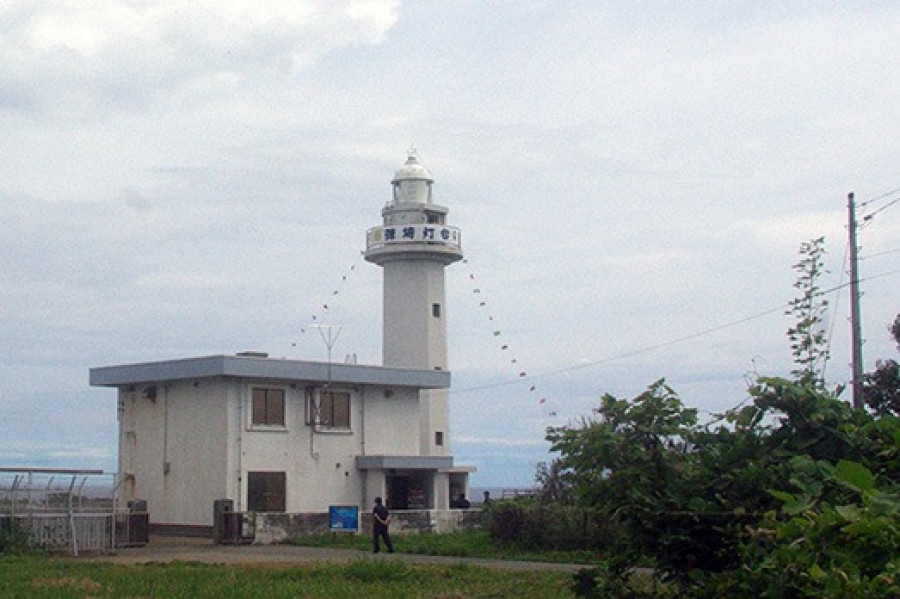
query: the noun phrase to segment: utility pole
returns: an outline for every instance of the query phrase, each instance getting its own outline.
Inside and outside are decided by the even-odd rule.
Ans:
[[[850,192],[848,196],[848,219],[849,245],[851,304],[852,382],[853,407],[860,410],[864,406],[862,388],[863,366],[862,347],[863,343],[861,329],[859,279],[857,247],[857,225],[855,208],[854,193]]]

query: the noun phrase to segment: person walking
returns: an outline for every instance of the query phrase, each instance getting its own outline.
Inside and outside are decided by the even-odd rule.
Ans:
[[[389,531],[390,514],[386,507],[383,505],[381,497],[376,497],[374,501],[373,518],[373,549],[374,553],[379,553],[380,549],[380,539],[383,539],[389,553],[394,553],[393,545],[390,538]]]

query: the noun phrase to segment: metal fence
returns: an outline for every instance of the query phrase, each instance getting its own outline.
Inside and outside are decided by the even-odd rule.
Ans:
[[[0,468],[0,529],[8,535],[19,535],[31,546],[57,552],[67,552],[77,556],[82,552],[111,552],[116,548],[118,523],[123,518],[123,511],[118,509],[115,498],[115,478],[98,470],[23,468]]]
[[[0,521],[4,527],[23,535],[29,545],[53,552],[68,552],[75,556],[83,552],[111,552],[115,547],[114,529],[115,515],[110,513],[77,513],[69,514],[34,513],[30,514],[2,515]]]

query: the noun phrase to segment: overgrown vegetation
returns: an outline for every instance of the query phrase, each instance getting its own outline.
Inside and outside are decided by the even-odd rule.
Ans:
[[[535,546],[580,547],[585,544],[608,555],[596,570],[582,572],[574,583],[581,593],[600,596],[781,597],[900,597],[900,425],[893,402],[899,383],[895,375],[869,379],[871,413],[854,409],[826,386],[822,371],[828,351],[822,322],[826,304],[817,283],[822,271],[823,238],[801,245],[802,258],[797,265],[799,298],[790,304],[797,323],[787,331],[795,364],[791,379],[757,376],[742,404],[705,426],[698,425],[696,411],[685,407],[676,393],[662,379],[631,400],[605,395],[593,415],[572,426],[549,428],[547,436],[559,458],[536,472],[543,491],[537,504],[498,511],[492,529],[498,538],[515,538]],[[556,540],[542,534],[547,502],[586,513],[581,530],[564,533],[568,526],[558,526]],[[634,588],[629,574],[638,563],[650,566],[661,583],[649,591]],[[892,330],[900,329],[900,315]]]
[[[33,554],[37,551],[29,546],[27,532],[21,529],[13,518],[0,518],[0,555],[18,555]]]
[[[892,415],[875,416],[854,409],[815,383],[763,377],[751,388],[752,403],[725,415],[722,422],[709,427],[697,427],[691,414],[663,382],[654,383],[645,393],[628,402],[605,397],[595,417],[576,427],[551,429],[547,436],[560,456],[556,483],[571,487],[574,505],[607,519],[606,530],[619,530],[619,534],[598,537],[594,548],[608,552],[596,585],[607,596],[632,595],[626,577],[634,564],[646,563],[681,596],[870,597],[900,597],[900,434],[900,421]],[[541,517],[539,507],[521,508],[514,519],[523,537]],[[585,542],[581,536],[571,537],[574,546]]]
[[[864,376],[863,381],[863,398],[868,408],[878,415],[889,415],[900,416],[900,365],[895,359],[884,359],[877,362],[875,371]],[[888,330],[900,351],[900,315],[899,313]]]
[[[829,356],[824,319],[828,304],[819,285],[820,276],[825,273],[824,260],[824,236],[800,244],[801,259],[793,266],[797,276],[794,287],[800,294],[790,302],[787,314],[795,317],[795,324],[787,332],[793,357],[796,366],[792,373],[800,382],[823,384],[822,369]]]

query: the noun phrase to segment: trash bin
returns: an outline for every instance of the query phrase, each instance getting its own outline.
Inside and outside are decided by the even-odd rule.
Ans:
[[[116,545],[122,547],[142,546],[149,542],[149,517],[147,500],[137,500],[128,503],[128,512],[115,514]]]
[[[234,534],[230,529],[228,515],[232,513],[234,508],[234,501],[230,499],[218,499],[214,501],[213,510],[214,510],[213,529],[213,543],[220,544],[233,541],[230,535]]]

